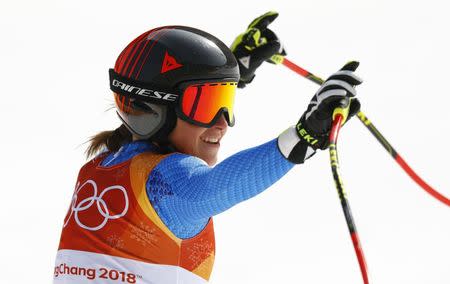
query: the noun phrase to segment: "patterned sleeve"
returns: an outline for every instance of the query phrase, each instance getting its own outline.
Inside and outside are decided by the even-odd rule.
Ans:
[[[260,193],[269,187],[287,173],[294,165],[282,156],[277,147],[277,140],[275,139],[262,145],[239,152],[226,159],[214,167],[210,167],[203,161],[195,157],[178,153],[171,155],[165,159],[151,172],[147,184],[147,189],[150,200],[158,213],[170,223],[173,218],[184,219],[180,222],[194,222],[207,219],[226,210],[235,205]]]

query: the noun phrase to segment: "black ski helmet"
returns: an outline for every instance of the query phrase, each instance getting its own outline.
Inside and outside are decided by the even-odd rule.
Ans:
[[[208,33],[194,28],[182,26],[164,26],[145,32],[130,43],[121,53],[116,61],[114,69],[110,69],[110,88],[114,93],[117,112],[124,125],[134,134],[141,139],[150,139],[157,142],[167,142],[167,136],[175,126],[177,117],[175,110],[179,93],[177,88],[181,83],[199,80],[210,81],[228,79],[239,82],[239,69],[236,59],[228,47],[220,40]]]

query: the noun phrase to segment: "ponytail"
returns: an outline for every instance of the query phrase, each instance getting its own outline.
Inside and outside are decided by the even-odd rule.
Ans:
[[[86,151],[87,158],[88,158],[96,154],[105,148],[109,151],[115,152],[118,151],[121,146],[132,141],[132,135],[130,131],[126,127],[123,123],[121,126],[116,129],[112,131],[103,131],[97,134],[89,139],[90,144]]]

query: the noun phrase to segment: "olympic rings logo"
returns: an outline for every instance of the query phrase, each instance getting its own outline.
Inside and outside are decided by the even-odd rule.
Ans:
[[[97,196],[98,191],[97,184],[92,180],[88,180],[80,186],[80,181],[77,185],[76,190],[72,199],[70,210],[71,210],[70,214],[65,223],[63,227],[66,227],[73,214],[76,222],[80,227],[92,231],[96,231],[102,229],[110,219],[117,219],[123,217],[127,213],[129,206],[129,201],[126,190],[123,186],[117,185],[111,186],[106,188]],[[123,193],[125,204],[123,211],[119,214],[111,215],[107,205],[103,198],[106,193],[114,190],[119,190]],[[104,220],[97,226],[88,226],[82,223],[79,218],[78,213],[87,210],[95,203],[100,214],[103,216]],[[87,185],[91,185],[93,190],[93,195],[82,200],[77,204],[79,192]]]

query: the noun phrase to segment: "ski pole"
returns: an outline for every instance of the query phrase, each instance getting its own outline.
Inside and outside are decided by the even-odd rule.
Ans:
[[[361,110],[356,114],[359,119],[366,127],[383,147],[384,147],[391,156],[410,177],[423,189],[432,196],[441,202],[450,207],[450,199],[446,197],[434,189],[427,183],[413,170],[393,147],[384,137],[367,117]],[[306,70],[297,65],[283,56],[278,56],[276,55],[272,57],[273,61],[279,64],[282,64],[293,71],[302,76],[320,85],[325,81]]]
[[[329,146],[330,161],[333,177],[344,214],[358,261],[364,283],[365,284],[369,284],[368,271],[362,248],[350,208],[344,187],[342,178],[339,171],[339,165],[337,149],[337,143],[339,131],[348,114],[349,106],[346,108],[336,108],[333,114],[333,123],[329,138],[330,145]]]

